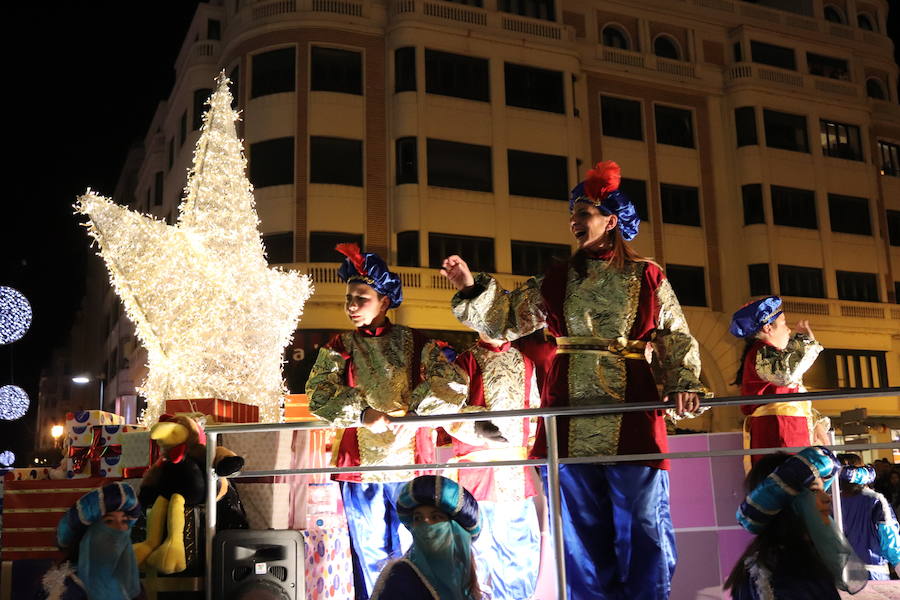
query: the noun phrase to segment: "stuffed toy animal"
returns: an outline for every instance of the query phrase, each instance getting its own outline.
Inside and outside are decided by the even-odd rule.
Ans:
[[[206,449],[206,436],[200,424],[191,417],[183,415],[163,415],[158,423],[151,428],[151,439],[155,440],[160,449],[160,459],[145,473],[138,498],[143,506],[152,506],[148,515],[146,540],[133,546],[138,565],[148,564],[163,574],[177,573],[187,568],[184,542],[185,509],[204,504],[207,489],[205,473]],[[221,529],[247,529],[248,525],[245,513],[236,490],[224,477],[239,471],[244,466],[244,459],[226,448],[217,446],[213,465],[217,475],[217,527]]]

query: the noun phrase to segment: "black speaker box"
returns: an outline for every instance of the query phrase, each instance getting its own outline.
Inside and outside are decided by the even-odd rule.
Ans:
[[[207,583],[213,587],[213,597],[217,600],[305,600],[303,560],[304,547],[302,535],[298,531],[286,530],[223,530],[216,534],[213,547],[213,581]]]

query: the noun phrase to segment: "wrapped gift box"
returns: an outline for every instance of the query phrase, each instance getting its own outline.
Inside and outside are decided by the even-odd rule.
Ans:
[[[284,422],[291,422],[314,421],[320,420],[310,412],[308,398],[306,394],[290,394],[285,396],[284,413]]]
[[[146,467],[152,464],[158,457],[159,449],[155,441],[151,439],[149,430],[137,430],[123,433],[120,437],[121,451],[121,464],[123,468],[135,468]]]
[[[121,460],[122,448],[122,439],[128,434],[148,432],[146,427],[140,425],[124,424],[114,424],[112,425],[96,425],[91,428],[90,443],[86,444],[70,440],[64,467],[68,478],[75,479],[93,477],[123,477]],[[140,466],[148,466],[148,462]]]
[[[218,423],[254,423],[259,421],[259,408],[252,405],[212,398],[202,399],[181,399],[167,400],[165,406],[165,412],[172,414],[194,414],[199,413],[211,418]]]
[[[252,471],[282,469],[291,469],[295,431],[278,431],[276,432],[244,433],[228,434],[222,435],[222,445],[233,451],[245,460],[243,471]]]
[[[65,433],[70,444],[81,446],[89,446],[93,441],[94,427],[108,425],[117,425],[124,424],[124,417],[104,411],[96,410],[89,410],[85,411],[67,412],[65,426]]]
[[[290,529],[290,502],[291,486],[287,483],[237,483],[236,487],[247,515],[247,519],[251,529]]]
[[[15,468],[7,471],[4,476],[6,481],[41,480],[47,480],[51,479],[51,469],[47,468]]]
[[[101,478],[71,480],[38,480],[6,481],[3,501],[2,550],[2,560],[35,559],[41,558],[57,560],[63,557],[58,550],[56,540],[56,528],[61,517],[83,495],[106,484],[109,480]]]
[[[120,424],[116,425],[107,425],[95,427],[94,435],[100,435],[100,446],[121,445],[124,438],[127,434],[132,433],[145,432],[149,434],[148,428],[142,425],[128,424]]]
[[[345,519],[341,518],[340,523],[327,521],[320,519],[310,523],[310,527],[303,531],[305,554],[304,566],[306,586],[306,600],[354,600],[354,592],[352,562],[349,538]]]

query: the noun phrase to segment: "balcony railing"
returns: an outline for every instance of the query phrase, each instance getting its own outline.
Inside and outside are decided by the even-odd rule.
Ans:
[[[731,65],[724,71],[724,81],[726,86],[756,81],[774,85],[807,90],[810,94],[818,94],[819,92],[851,98],[857,98],[861,96],[861,88],[858,84],[807,74],[802,74],[795,71],[753,63],[745,62]]]

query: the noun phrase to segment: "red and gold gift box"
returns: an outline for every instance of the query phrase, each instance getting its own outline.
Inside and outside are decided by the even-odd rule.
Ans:
[[[259,421],[259,408],[252,405],[213,398],[204,398],[202,399],[183,399],[167,400],[165,404],[165,412],[172,414],[193,414],[200,413],[214,418],[216,423],[255,423]]]
[[[109,480],[104,478],[90,479],[21,481],[5,481],[2,538],[2,560],[11,560],[43,558],[57,560],[63,557],[57,546],[56,537],[57,526],[62,516],[83,495],[106,484]]]
[[[320,419],[311,413],[309,407],[309,401],[306,394],[289,394],[285,396],[284,413],[284,422],[296,422],[315,421]]]

